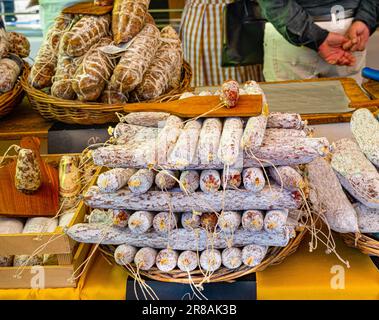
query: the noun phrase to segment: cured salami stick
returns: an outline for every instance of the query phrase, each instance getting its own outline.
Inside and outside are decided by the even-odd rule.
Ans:
[[[119,123],[115,128],[113,133],[117,140],[117,145],[125,145],[127,146],[132,145],[136,145],[136,146],[140,145],[149,141],[157,139],[159,133],[159,129],[139,126],[126,124],[124,123]]]
[[[76,98],[76,94],[72,86],[73,82],[74,75],[78,66],[78,59],[66,56],[59,56],[58,60],[55,74],[52,79],[53,83],[51,89],[51,94],[56,97],[68,100],[73,100]]]
[[[201,172],[200,179],[200,188],[203,192],[208,193],[213,193],[217,192],[220,188],[221,184],[221,178],[219,172],[216,170],[205,170]]]
[[[202,127],[200,133],[198,148],[198,152],[200,163],[205,164],[211,164],[215,163],[219,164],[220,162],[217,154],[218,152],[220,141],[222,129],[222,121],[218,118],[207,118],[204,122]]]
[[[134,262],[138,269],[146,271],[151,269],[154,266],[157,254],[157,250],[148,247],[144,247],[137,251],[137,252],[134,258]]]
[[[169,116],[167,119],[165,124],[158,136],[157,145],[158,164],[166,164],[168,161],[168,157],[172,149],[177,141],[179,137],[181,132],[181,128],[183,127],[183,123],[181,119],[175,116]]]
[[[69,28],[71,24],[75,23],[79,18],[74,18],[74,16],[70,14],[65,14],[61,13],[56,17],[52,26],[49,30],[47,35],[46,38],[47,43],[53,51],[58,52],[59,47],[61,39],[63,35]]]
[[[218,225],[222,231],[232,233],[230,232],[234,232],[237,230],[241,223],[241,216],[238,212],[232,211],[225,211],[220,214],[218,221]]]
[[[113,226],[115,226],[123,228],[127,227],[129,218],[130,218],[131,213],[128,211],[124,210],[120,210],[108,209],[109,213],[112,215],[113,219]]]
[[[154,180],[154,173],[152,170],[146,169],[140,169],[134,174],[129,178],[128,185],[129,188],[132,193],[139,194],[145,193],[152,187]]]
[[[113,221],[113,218],[111,213],[110,213],[106,210],[94,209],[94,211],[93,209],[88,217],[88,223],[93,224],[99,224],[112,225]]]
[[[178,259],[178,254],[176,251],[169,249],[164,249],[160,251],[159,251],[156,257],[156,265],[158,269],[164,272],[168,272],[173,270],[176,267]]]
[[[273,128],[294,129],[301,130],[305,128],[306,124],[306,122],[302,121],[300,114],[292,113],[287,113],[273,112],[269,114],[269,115],[267,123],[267,128]]]
[[[41,47],[38,53],[29,75],[29,82],[34,88],[38,89],[42,89],[51,86],[53,77],[56,71],[57,57],[56,53],[46,41]]]
[[[190,272],[194,270],[198,267],[198,258],[196,252],[190,251],[184,251],[179,255],[177,264],[180,270],[187,272]]]
[[[81,174],[79,166],[79,156],[63,155],[59,162],[59,194],[61,202],[62,209],[68,209],[74,207],[78,200],[82,185],[81,180]]]
[[[284,129],[273,128],[269,129],[266,129],[265,134],[265,138],[272,140],[284,139],[289,137],[293,137],[306,138],[308,135],[306,131],[305,130],[291,129]]]
[[[267,252],[268,248],[267,246],[264,246],[252,244],[252,245],[245,246],[242,251],[242,259],[243,263],[247,266],[252,267],[259,265],[264,258]]]
[[[116,249],[114,253],[114,257],[117,264],[122,265],[122,266],[127,265],[133,262],[136,254],[137,252],[137,248],[126,244],[122,244],[124,245],[119,245]]]
[[[100,174],[97,180],[97,184],[101,192],[105,192],[107,193],[116,191],[124,187],[128,182],[131,177],[136,173],[137,169],[130,169],[116,168],[108,171],[104,173]]]
[[[208,249],[204,251],[203,251],[200,256],[200,265],[204,270],[209,272],[213,272],[220,268],[221,266],[222,260],[220,251],[215,249]]]
[[[297,192],[293,193],[287,190],[280,190],[280,187],[274,184],[270,189],[267,185],[264,189],[257,193],[244,190],[233,190],[219,191],[215,193],[194,192],[188,195],[184,193],[171,191],[166,192],[158,191],[152,191],[142,194],[136,194],[124,189],[108,194],[99,192],[98,187],[90,187],[83,197],[87,206],[94,208],[111,208],[116,209],[161,211],[172,209],[173,212],[182,212],[195,210],[199,212],[208,212],[211,208],[217,212],[224,210],[232,210],[241,211],[253,208],[260,210],[270,210],[276,208],[281,208],[296,209],[301,205],[302,201]]]
[[[154,216],[151,212],[143,211],[135,211],[130,217],[128,221],[128,225],[131,232],[137,234],[139,234],[147,232],[153,225],[153,220]]]
[[[152,60],[158,47],[160,33],[157,27],[151,24],[146,24],[142,30],[135,37],[124,53],[114,71],[110,81],[110,89],[126,94],[132,91],[142,80],[143,76]]]
[[[242,227],[246,230],[254,232],[255,231],[260,231],[263,229],[264,217],[262,211],[256,210],[248,210],[243,213],[242,218]]]
[[[177,178],[179,173],[171,170],[163,170],[158,173],[157,174],[155,178],[155,183],[157,187],[161,190],[168,190],[174,188],[177,182],[173,177]]]
[[[221,88],[220,99],[221,103],[227,108],[233,108],[237,105],[239,98],[239,85],[237,81],[231,80],[229,80],[224,82]]]
[[[324,214],[331,229],[337,232],[343,233],[354,232],[359,232],[356,213],[350,202],[345,194],[337,177],[329,163],[325,159],[319,158],[307,165],[308,176],[310,185],[310,193],[309,197],[316,211]]]
[[[180,189],[184,192],[192,193],[196,191],[199,187],[200,183],[200,177],[198,172],[194,170],[187,170],[182,172],[180,176]]]
[[[214,232],[218,222],[218,216],[214,213],[203,213],[200,218],[200,223],[201,227],[209,232]]]
[[[354,141],[347,139],[341,139],[335,143],[335,148],[332,159],[331,164],[344,188],[354,197],[359,201],[370,208],[379,209],[379,174],[374,165],[369,162],[358,146]]]
[[[179,137],[168,158],[168,163],[178,168],[184,168],[194,162],[197,147],[201,128],[201,121],[195,120],[186,123]]]
[[[178,222],[178,218],[177,214],[172,213],[168,212],[160,212],[154,216],[153,223],[153,227],[155,231],[159,233],[166,234],[177,227]]]
[[[283,185],[283,187],[290,191],[295,191],[299,189],[302,189],[305,185],[304,179],[303,178],[294,168],[287,166],[279,166],[281,167],[276,167],[276,169],[272,167],[269,168],[269,172],[271,176],[278,185],[284,184]]]
[[[38,162],[35,154],[33,150],[21,148],[18,153],[17,164],[16,162],[15,185],[16,189],[22,192],[27,194],[32,193],[39,189],[41,185],[41,174]]]
[[[270,232],[276,232],[282,228],[286,224],[288,216],[288,210],[271,210],[266,213],[264,220],[264,227],[265,231]]]
[[[360,232],[365,233],[378,233],[379,231],[379,209],[375,209],[369,208],[363,205],[363,204],[358,203],[354,205],[354,206],[358,219],[358,225]]]
[[[74,240],[79,242],[90,243],[113,244],[113,245],[126,244],[137,246],[146,246],[158,249],[164,249],[168,246],[174,250],[182,250],[201,251],[206,249],[210,245],[207,231],[200,229],[192,231],[188,231],[184,229],[177,229],[173,230],[168,234],[160,234],[156,232],[149,232],[141,234],[136,234],[127,229],[97,225],[93,225],[85,223],[74,225],[68,229],[67,234]],[[255,244],[267,246],[275,246],[284,247],[288,244],[290,231],[286,226],[278,232],[274,233],[269,233],[264,231],[256,232],[251,232],[239,229],[234,233],[231,244],[230,235],[226,235],[222,233],[215,234],[212,238],[212,244],[215,249],[223,249],[231,246],[238,247],[242,247],[251,244]]]
[[[200,215],[192,213],[193,212],[186,212],[181,215],[181,223],[183,227],[184,228],[188,230],[192,230],[200,227],[201,220]]]
[[[246,148],[254,151],[261,146],[263,141],[267,124],[267,120],[268,118],[267,114],[262,114],[255,117],[250,117],[245,127],[241,142],[241,146],[244,150]]]
[[[354,136],[360,148],[373,165],[374,164],[379,169],[379,122],[369,110],[363,108],[361,109],[357,109],[353,114],[351,120],[351,129]]]
[[[124,116],[123,119],[125,122],[131,125],[135,125],[147,127],[163,127],[163,125],[167,119],[170,115],[169,113],[163,112],[133,112]]]
[[[237,161],[240,154],[240,143],[243,133],[243,121],[239,118],[227,118],[224,123],[224,127],[222,133],[218,152],[218,156],[222,163],[228,165],[234,165]]]
[[[222,263],[226,268],[231,269],[235,269],[241,266],[242,262],[242,253],[241,249],[233,247],[231,248],[227,248],[222,251]]]
[[[246,190],[254,192],[260,192],[264,188],[266,183],[262,169],[258,168],[246,168],[243,172],[243,183]]]
[[[240,169],[229,168],[227,175],[225,170],[223,171],[222,186],[226,183],[226,189],[238,189],[241,185],[242,182],[241,171]]]

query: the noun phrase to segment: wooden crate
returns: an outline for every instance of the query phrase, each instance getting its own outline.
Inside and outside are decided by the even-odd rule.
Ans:
[[[52,254],[56,255],[58,264],[39,267],[26,267],[23,272],[21,278],[15,278],[15,275],[19,268],[17,267],[0,267],[0,288],[29,288],[33,287],[32,280],[39,268],[43,271],[45,276],[44,287],[48,288],[71,287],[76,287],[77,283],[68,281],[75,270],[80,266],[87,256],[91,248],[91,244],[78,244],[67,236],[62,227],[57,227],[54,232],[50,233],[6,234],[0,234],[0,256],[17,255],[32,255],[37,249],[41,249],[37,254]],[[84,221],[85,215],[89,213],[89,209],[81,201],[68,227]],[[42,155],[42,158],[48,163],[58,168],[60,157],[63,155]],[[90,184],[94,183],[100,170],[98,170]],[[16,158],[14,157],[8,157],[8,162]]]

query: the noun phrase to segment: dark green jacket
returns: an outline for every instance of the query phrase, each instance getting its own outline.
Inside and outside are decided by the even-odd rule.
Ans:
[[[313,21],[312,16],[320,16],[330,14],[332,6],[341,5],[347,10],[354,9],[356,13],[354,19],[355,20],[363,21],[369,27],[371,34],[375,31],[378,22],[379,0],[347,0],[343,1],[325,0],[258,0],[263,14],[269,22],[271,22],[278,31],[291,43],[298,46],[304,45],[315,50],[319,47],[328,35],[328,31],[317,26]]]

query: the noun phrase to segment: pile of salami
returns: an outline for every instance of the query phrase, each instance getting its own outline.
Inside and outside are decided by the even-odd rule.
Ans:
[[[123,266],[132,263],[140,270],[149,270],[156,267],[162,272],[168,272],[176,268],[186,272],[199,268],[207,273],[215,271],[222,267],[233,270],[241,266],[253,267],[259,265],[272,247],[285,247],[295,235],[305,213],[301,210],[304,203],[303,191],[307,183],[302,170],[303,165],[328,154],[330,145],[325,138],[313,138],[309,129],[298,114],[272,113],[263,112],[260,116],[245,119],[236,117],[226,118],[204,118],[184,120],[176,116],[160,112],[128,113],[112,131],[114,145],[101,147],[93,151],[94,164],[109,168],[98,177],[96,186],[90,187],[84,196],[85,204],[94,209],[89,217],[89,223],[78,224],[68,229],[68,235],[78,242],[118,245],[114,259]],[[256,94],[260,89],[256,83],[250,83],[240,90],[240,94]]]
[[[57,17],[44,42],[40,49],[30,75],[29,81],[32,86],[38,89],[46,89],[54,97],[69,100],[78,100],[88,102],[118,103],[135,102],[154,99],[171,90],[179,87],[181,78],[182,58],[181,42],[177,33],[170,25],[160,31],[155,25],[154,20],[148,12],[149,0],[115,0],[113,13],[101,16],[62,14]]]
[[[367,233],[378,239],[379,226],[379,122],[368,109],[358,109],[353,114],[351,121],[351,129],[354,139],[342,139],[335,142],[330,162],[324,159],[316,159],[308,165],[308,173],[311,190],[310,199],[317,211],[324,215],[332,230],[342,233]]]

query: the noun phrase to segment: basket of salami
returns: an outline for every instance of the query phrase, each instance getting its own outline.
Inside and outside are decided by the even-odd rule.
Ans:
[[[189,87],[192,74],[190,66],[184,61],[179,36],[171,26],[167,26],[160,30],[156,27],[153,19],[148,12],[149,1],[141,1],[134,3],[122,0],[115,3],[112,14],[94,15],[82,15],[61,13],[48,33],[45,42],[41,47],[31,71],[28,81],[21,82],[34,109],[47,119],[70,123],[90,125],[117,121],[116,112],[121,112],[125,103],[153,101],[162,101],[175,98]]]
[[[239,117],[182,119],[174,115],[149,112],[138,112],[126,114],[111,132],[113,144],[99,147],[92,153],[94,163],[104,168],[97,181],[84,195],[84,203],[92,209],[88,222],[70,227],[67,232],[70,237],[80,242],[97,244],[110,260],[126,268],[137,281],[141,275],[160,281],[194,284],[198,285],[206,282],[231,281],[246,274],[262,270],[271,265],[278,264],[297,249],[305,233],[310,227],[310,212],[308,204],[308,182],[304,171],[307,164],[330,153],[330,146],[327,139],[312,137],[312,132],[298,114],[276,113],[263,112],[258,116],[245,119]],[[258,85],[251,81],[239,89],[241,94],[263,94]]]
[[[26,37],[21,34],[14,32],[7,32],[3,29],[0,29],[0,107],[0,119],[10,113],[15,106],[20,103],[24,96],[24,91],[21,84],[22,79],[27,80],[30,70],[30,66],[21,58],[25,58],[29,56],[30,46],[29,42]]]
[[[357,248],[365,254],[379,256],[379,126],[379,122],[369,110],[364,108],[354,111],[350,123],[353,139],[343,139],[336,141],[329,161],[325,160],[311,163],[308,167],[308,174],[312,196],[310,197],[317,212],[323,215],[332,230],[338,232],[347,245]]]

